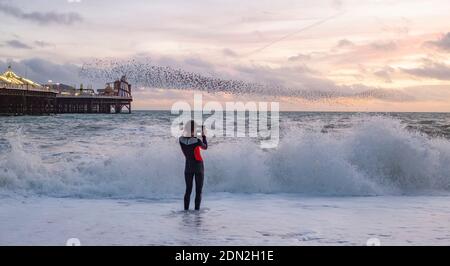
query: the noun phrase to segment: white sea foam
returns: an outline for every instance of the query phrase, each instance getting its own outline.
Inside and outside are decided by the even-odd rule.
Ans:
[[[320,130],[308,129],[293,122],[293,126],[287,127],[285,122],[279,148],[272,150],[261,150],[257,142],[247,139],[210,139],[210,149],[204,152],[206,168],[205,192],[270,193],[298,193],[306,195],[360,196],[372,195],[433,194],[450,192],[450,141],[442,138],[432,138],[417,132],[408,130],[399,120],[385,117],[366,117],[351,120],[352,126],[344,130],[325,133]],[[120,141],[115,138],[105,142],[110,145],[99,145],[100,138],[84,139],[86,146],[81,142],[65,141],[65,153],[45,151],[42,145],[33,144],[34,135],[12,129],[3,138],[6,143],[0,153],[0,190],[2,194],[17,193],[64,197],[104,198],[163,198],[181,194],[184,188],[183,171],[184,161],[176,140],[157,136],[144,136],[140,139]],[[132,132],[134,127],[130,126],[125,129]]]

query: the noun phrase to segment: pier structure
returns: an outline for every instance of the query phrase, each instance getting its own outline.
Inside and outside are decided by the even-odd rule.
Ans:
[[[124,112],[131,113],[131,104],[132,100],[131,91],[131,84],[128,83],[125,76],[118,80],[107,85],[105,89],[101,90],[96,94],[91,90],[83,92],[82,85],[79,91],[71,87],[71,93],[65,93],[60,89],[61,85],[41,85],[30,80],[21,77],[13,73],[10,66],[7,71],[2,75],[0,75],[0,114],[13,115],[40,115],[66,113],[120,113]]]
[[[55,112],[58,113],[121,113],[125,108],[128,113],[131,113],[131,103],[132,99],[124,97],[112,96],[72,96],[56,95],[56,101]]]
[[[19,115],[26,115],[24,114],[33,115],[50,114],[55,113],[54,107],[56,102],[56,93],[48,91],[40,90],[30,90],[17,87],[13,88],[8,88],[0,85],[0,114]]]

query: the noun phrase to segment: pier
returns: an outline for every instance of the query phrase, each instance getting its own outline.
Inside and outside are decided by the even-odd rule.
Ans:
[[[5,115],[43,115],[69,113],[120,113],[124,112],[131,113],[131,106],[132,98],[116,96],[70,96],[60,95],[56,92],[48,91],[28,90],[18,89],[0,88],[0,114]]]
[[[126,80],[125,76],[115,82],[107,84],[106,88],[99,90],[98,94],[91,90],[83,90],[82,85],[79,90],[71,87],[69,90],[61,84],[53,84],[41,85],[17,75],[9,67],[7,72],[0,76],[0,115],[44,115],[68,113],[100,113],[104,114],[113,113],[131,113],[131,104],[133,100],[131,94],[131,86]]]
[[[0,86],[0,114],[7,115],[39,115],[50,114],[55,113],[56,93],[47,91],[35,90],[28,90],[20,88],[8,88]]]
[[[132,98],[123,97],[115,96],[72,96],[56,95],[56,101],[55,112],[58,113],[120,113],[124,110],[131,114],[131,106]]]

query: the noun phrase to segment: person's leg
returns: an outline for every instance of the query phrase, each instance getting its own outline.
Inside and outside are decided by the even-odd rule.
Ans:
[[[192,192],[194,173],[186,172],[185,172],[185,176],[186,188],[184,198],[184,209],[187,210],[189,209],[190,200],[191,192]]]
[[[195,173],[196,192],[195,201],[195,210],[199,210],[200,208],[202,193],[203,184],[204,180],[204,175],[203,171],[200,171]]]

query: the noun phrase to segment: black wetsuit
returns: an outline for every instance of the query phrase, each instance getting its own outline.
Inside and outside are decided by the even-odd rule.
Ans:
[[[196,189],[195,204],[195,209],[198,210],[200,209],[201,200],[201,196],[204,178],[204,169],[203,160],[200,153],[200,149],[207,150],[207,141],[204,135],[201,140],[195,137],[180,137],[179,140],[182,151],[186,159],[185,168],[185,175],[186,189],[184,197],[184,209],[187,210],[189,209],[190,197],[192,191],[194,176],[195,178]]]

